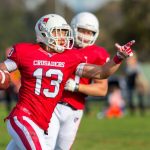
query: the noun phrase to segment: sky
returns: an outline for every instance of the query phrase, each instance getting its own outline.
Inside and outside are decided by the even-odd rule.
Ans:
[[[95,11],[101,8],[107,4],[112,1],[121,1],[119,0],[54,0],[56,5],[61,5],[59,6],[55,6],[57,9],[57,7],[59,8],[64,6],[62,5],[67,5],[69,7],[75,12],[78,13],[76,12],[87,11]],[[33,11],[42,4],[46,2],[46,0],[25,0],[25,1],[23,0],[23,2],[24,2],[26,6],[29,11]]]

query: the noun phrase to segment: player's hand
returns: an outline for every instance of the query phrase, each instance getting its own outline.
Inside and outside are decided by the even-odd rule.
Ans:
[[[76,80],[74,80],[70,78],[71,79],[68,79],[65,85],[64,89],[72,92],[77,92],[79,87],[79,84],[74,81]]]
[[[117,43],[115,45],[118,50],[117,52],[117,56],[122,59],[126,59],[128,57],[133,56],[133,49],[132,51],[131,47],[135,42],[135,40],[133,40],[131,41],[126,44],[122,46]]]
[[[131,47],[135,42],[135,40],[133,40],[131,41],[126,44],[122,46],[117,43],[115,45],[118,50],[116,55],[114,56],[113,60],[116,64],[120,64],[122,61],[123,60],[129,57],[133,56],[133,49],[132,51]]]

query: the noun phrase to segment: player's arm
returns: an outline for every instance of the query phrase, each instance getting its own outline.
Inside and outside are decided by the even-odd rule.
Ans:
[[[105,64],[106,65],[100,66],[99,66],[91,64],[83,64],[84,66],[82,70],[82,74],[78,74],[78,71],[77,74],[78,75],[81,77],[90,78],[101,79],[105,79],[109,77],[111,75],[117,71],[120,66],[120,64],[116,64],[113,60],[110,60],[110,61]]]
[[[80,76],[80,77],[84,77],[96,79],[105,79],[109,77],[111,75],[117,71],[122,61],[128,57],[132,55],[133,55],[133,53],[130,47],[134,44],[135,41],[131,41],[123,46],[121,46],[118,44],[116,44],[116,46],[118,50],[117,54],[115,55],[113,59],[108,62],[104,65],[103,66],[99,66],[91,64],[80,64],[77,68],[76,74]],[[78,84],[72,79],[70,79],[66,82],[65,89],[74,92],[74,91],[78,91],[84,93],[88,95],[91,95],[94,89],[95,93],[95,97],[97,93],[96,93],[98,88],[96,87],[101,86],[98,84],[94,85],[86,85]]]
[[[94,82],[91,84],[81,84],[81,83],[79,84],[74,80],[70,78],[66,83],[65,87],[65,91],[66,90],[73,92],[80,92],[87,95],[92,96],[105,96],[107,92],[108,86],[107,79],[100,80],[98,79],[94,79]]]
[[[89,85],[83,84],[79,84],[79,86],[78,91],[87,95],[92,96],[105,96],[107,93],[108,88],[108,84],[107,79],[100,80],[96,79],[94,79],[94,83],[88,84]]]
[[[102,66],[100,66],[89,64],[82,64],[78,66],[76,73],[78,75],[81,77],[91,78],[100,79],[104,79],[108,78],[108,77],[116,72],[120,66],[122,61],[129,57],[133,55],[133,51],[132,51],[131,47],[135,42],[134,40],[129,42],[123,46],[121,46],[118,44],[114,45],[116,46],[118,50],[116,55],[115,55],[113,59],[112,59],[108,62]]]

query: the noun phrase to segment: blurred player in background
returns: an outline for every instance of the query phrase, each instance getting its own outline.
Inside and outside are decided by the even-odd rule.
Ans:
[[[76,71],[76,74],[83,77],[102,79],[109,77],[112,74],[118,69],[122,61],[131,55],[132,51],[130,47],[135,41],[132,41],[123,46],[116,44],[118,50],[116,55],[106,64],[102,67],[95,65],[85,64],[86,60],[82,51],[74,50],[66,50],[72,48],[73,39],[71,29],[64,18],[58,15],[54,14],[49,14],[40,18],[35,25],[35,29],[36,33],[37,43],[19,43],[14,45],[11,50],[7,58],[4,62],[0,64],[0,69],[6,71],[12,72],[19,69],[21,76],[21,86],[19,92],[19,101],[6,119],[7,127],[8,131],[12,138],[12,139],[7,148],[7,150],[11,150],[18,149],[25,150],[23,149],[31,150],[35,149],[42,150],[48,150],[46,143],[45,136],[43,135],[47,134],[47,130],[49,125],[49,122],[55,107],[59,100],[61,99],[64,88],[66,82],[72,74]]]
[[[133,115],[134,115],[138,107],[139,111],[140,109],[140,114],[143,115],[145,114],[146,107],[145,104],[145,95],[147,95],[149,87],[149,83],[142,69],[142,66],[138,59],[137,55],[135,55],[132,57],[127,59],[126,65],[125,68],[126,79],[127,87],[127,96],[129,110],[132,116]],[[136,94],[137,96],[137,106],[136,106],[134,98]]]
[[[46,137],[47,142],[48,146],[54,150],[58,150],[62,149],[65,150],[69,150],[71,147],[75,139],[83,113],[85,106],[85,98],[87,95],[94,96],[105,96],[107,92],[108,87],[107,83],[107,79],[103,80],[94,79],[91,85],[91,79],[84,78],[80,78],[80,77],[74,74],[73,74],[66,84],[65,89],[66,91],[63,92],[63,95],[61,99],[57,105],[52,116],[52,118],[49,127],[48,134]],[[82,12],[73,17],[73,18],[71,22],[71,27],[72,27],[75,40],[74,48],[84,52],[84,54],[87,63],[101,65],[105,64],[109,59],[109,55],[105,48],[95,45],[95,43],[99,34],[99,22],[95,15],[91,13],[87,12]],[[84,48],[85,49],[80,49],[80,48]]]

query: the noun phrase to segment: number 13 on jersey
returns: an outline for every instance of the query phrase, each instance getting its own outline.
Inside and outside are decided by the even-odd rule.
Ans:
[[[35,92],[36,95],[40,95],[42,91],[44,95],[49,98],[53,98],[56,97],[59,92],[60,86],[61,83],[63,78],[63,74],[61,70],[57,69],[50,69],[45,72],[44,71],[44,69],[43,68],[39,68],[35,70],[33,74],[33,75],[36,79]],[[43,75],[45,74],[46,77],[49,78],[49,85],[52,86],[50,85],[54,86],[54,91],[52,92],[48,89],[47,88],[43,89],[43,91],[41,90],[42,84],[42,82],[44,77]],[[57,79],[55,80],[51,80],[52,75],[58,76],[57,77]]]

